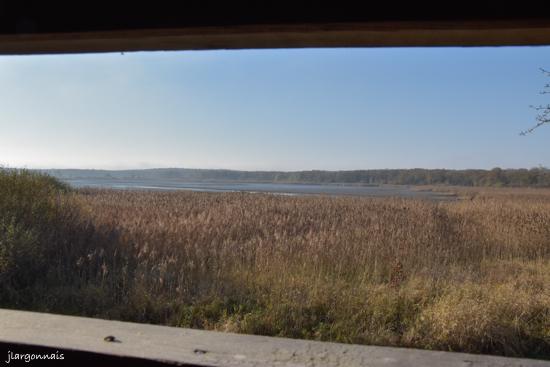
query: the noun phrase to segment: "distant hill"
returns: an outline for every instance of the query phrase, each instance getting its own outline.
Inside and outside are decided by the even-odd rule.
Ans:
[[[313,183],[339,183],[371,185],[376,184],[419,185],[441,185],[523,187],[550,187],[550,169],[544,168],[520,169],[505,169],[495,168],[491,170],[404,169],[359,170],[341,171],[323,171],[319,170],[286,172],[282,171],[248,171],[205,169],[168,168],[128,170],[51,169],[38,170],[63,180],[80,179],[108,179],[173,180],[185,182],[226,182]]]

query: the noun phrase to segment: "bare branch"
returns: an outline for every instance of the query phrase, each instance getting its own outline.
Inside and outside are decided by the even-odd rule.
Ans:
[[[529,107],[540,112],[536,117],[537,124],[530,128],[526,130],[520,132],[519,135],[524,136],[532,132],[539,127],[545,124],[550,124],[550,104],[545,105],[537,105],[539,106],[530,105]],[[550,94],[550,83],[544,85],[544,89],[538,93],[542,95]],[[540,67],[540,70],[545,76],[550,77],[550,71]]]
[[[533,132],[534,130],[542,125],[550,122],[550,119],[545,119],[547,120],[542,120],[532,127],[526,130],[519,133],[519,135],[524,136],[525,136],[528,134]]]

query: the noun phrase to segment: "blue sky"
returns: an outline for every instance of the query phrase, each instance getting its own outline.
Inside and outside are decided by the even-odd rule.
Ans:
[[[40,56],[0,56],[0,166],[35,168],[102,168],[111,169],[167,167],[214,168],[264,170],[414,168],[508,168],[550,166],[550,124],[525,137],[519,136],[518,132],[534,125],[536,113],[528,105],[548,103],[550,97],[538,94],[548,79],[539,71],[540,67],[550,68],[550,47],[503,47],[499,48],[419,48],[204,51]]]

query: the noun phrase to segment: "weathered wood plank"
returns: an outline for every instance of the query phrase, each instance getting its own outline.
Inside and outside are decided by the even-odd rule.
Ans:
[[[77,317],[9,310],[0,310],[0,342],[58,348],[110,355],[203,366],[388,366],[433,366],[441,367],[450,366],[550,366],[550,361],[542,361],[411,349],[341,344],[216,332]],[[106,336],[114,336],[114,341],[105,341]]]

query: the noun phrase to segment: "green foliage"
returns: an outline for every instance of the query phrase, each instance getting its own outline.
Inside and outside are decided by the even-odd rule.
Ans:
[[[14,301],[15,290],[19,290],[32,286],[39,279],[45,275],[47,259],[54,244],[49,241],[50,237],[48,233],[56,221],[63,215],[61,207],[61,194],[68,191],[67,187],[51,177],[26,171],[6,170],[0,170],[0,290],[1,302]]]
[[[37,234],[33,229],[27,228],[20,224],[16,224],[14,218],[9,222],[6,223],[6,218],[0,218],[0,281],[3,285],[18,288],[27,286],[34,283],[35,278],[41,273],[38,271],[43,269],[44,261],[44,254],[41,247],[39,246]]]
[[[36,302],[33,289],[60,284],[62,279],[76,278],[70,273],[75,267],[60,266],[74,261],[74,254],[71,242],[77,232],[80,237],[87,232],[82,228],[79,215],[79,208],[72,202],[69,188],[54,178],[39,173],[22,170],[1,169],[0,174],[0,307],[30,307]],[[79,247],[77,251],[86,251],[85,247]],[[45,308],[47,302],[43,302]]]

